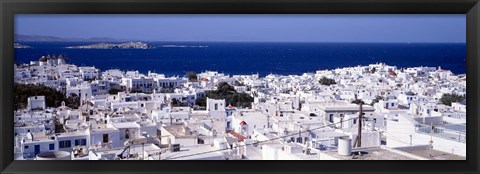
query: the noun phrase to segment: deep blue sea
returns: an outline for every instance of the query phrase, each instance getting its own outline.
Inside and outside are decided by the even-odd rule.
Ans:
[[[34,48],[15,49],[15,63],[28,63],[32,60],[37,60],[44,55],[56,55],[63,54],[68,57],[67,62],[80,66],[94,66],[102,70],[117,68],[123,70],[138,70],[143,73],[152,72],[162,73],[168,76],[175,75],[183,76],[188,71],[201,72],[207,70],[212,70],[226,73],[231,75],[236,74],[247,74],[258,73],[262,76],[272,73],[285,75],[292,74],[302,74],[306,72],[314,72],[320,69],[334,69],[340,67],[363,65],[381,62],[399,67],[428,66],[440,67],[451,70],[455,74],[466,74],[466,45],[462,43],[354,43],[236,43],[214,42],[150,42],[149,44],[157,48],[151,49],[68,49],[63,47],[93,44],[84,42],[20,42]],[[187,46],[185,47],[161,47],[165,45]]]

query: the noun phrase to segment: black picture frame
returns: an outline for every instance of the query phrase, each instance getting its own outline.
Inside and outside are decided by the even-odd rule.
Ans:
[[[1,127],[0,148],[0,172],[5,173],[210,173],[214,172],[221,173],[298,173],[416,173],[479,173],[478,162],[480,133],[478,127],[479,103],[480,45],[480,6],[477,0],[319,0],[246,0],[242,1],[228,0],[86,0],[2,0],[0,4],[1,21],[0,70],[0,81],[2,85],[0,92],[1,103],[0,108],[0,123]],[[463,161],[214,161],[67,161],[13,161],[13,108],[13,98],[14,26],[14,14],[130,14],[333,14],[466,14],[467,28],[466,44],[467,64],[467,160]]]

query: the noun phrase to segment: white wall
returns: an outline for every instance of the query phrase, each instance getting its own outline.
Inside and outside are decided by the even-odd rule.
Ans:
[[[21,144],[21,147],[20,147],[24,154],[27,154],[34,155],[35,149],[35,145],[39,145],[40,146],[40,150],[39,153],[50,151],[54,151],[58,150],[58,142],[54,140],[49,140],[51,141],[41,141],[25,142]],[[52,150],[49,149],[50,145],[50,144],[54,144],[54,149]]]
[[[104,134],[108,134],[110,142],[111,141],[112,148],[118,147],[122,147],[125,145],[121,144],[120,143],[120,138],[119,131],[111,131],[107,132],[95,132],[90,134],[90,138],[91,146],[93,146],[96,144],[100,145],[103,144],[103,136]]]
[[[218,100],[207,98],[207,105],[206,107],[207,111],[221,111],[225,112],[225,100],[221,99],[223,100]]]
[[[27,106],[29,110],[34,109],[40,108],[41,109],[45,109],[46,107],[45,100],[45,96],[33,96],[28,98],[28,106]]]
[[[90,141],[90,139],[88,135],[80,135],[76,136],[60,137],[58,139],[58,143],[61,143],[63,141],[69,141],[71,142],[71,146],[70,147],[60,148],[60,145],[58,145],[59,148],[57,149],[64,151],[71,152],[73,147],[75,146],[75,140],[80,139],[86,139],[86,143],[87,147],[89,147]]]
[[[387,140],[386,147],[395,147],[410,146],[410,135],[412,135],[412,146],[419,145],[428,145],[430,140],[433,139],[433,149],[445,152],[452,153],[453,148],[453,153],[462,156],[466,156],[466,144],[460,142],[444,139],[446,138],[441,138],[424,134],[416,133],[414,126],[410,124],[406,121],[402,121],[401,117],[398,122],[392,122],[390,121],[386,124],[388,125],[386,134]]]

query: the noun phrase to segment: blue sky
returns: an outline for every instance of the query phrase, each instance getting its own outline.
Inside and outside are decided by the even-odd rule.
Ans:
[[[202,41],[251,42],[466,42],[466,19],[464,14],[418,15],[401,14],[397,15],[382,15],[374,14],[362,15],[320,14],[298,15],[291,14],[275,15],[230,15],[214,14],[193,15],[151,14],[147,15],[133,14],[112,15],[86,14],[16,14],[15,19],[15,34],[42,35],[75,38],[108,37],[119,39],[132,39],[148,41]]]

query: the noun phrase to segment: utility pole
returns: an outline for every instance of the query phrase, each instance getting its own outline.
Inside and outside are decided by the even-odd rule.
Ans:
[[[300,123],[299,125],[299,136],[297,142],[298,144],[298,142],[302,143],[304,143],[299,141],[302,141],[301,133],[303,129],[303,127]]]
[[[362,122],[363,110],[362,106],[363,104],[363,100],[361,103],[360,101],[359,108],[358,125],[358,132],[356,140],[354,144],[354,147],[361,147],[361,138],[362,132],[361,134],[362,130]]]
[[[145,157],[144,145],[144,142],[142,142],[142,160],[145,160],[144,156]]]
[[[433,142],[433,133],[434,131],[433,122],[431,122],[431,129],[430,134],[431,138],[429,142],[430,146],[430,150],[429,153],[430,157],[434,157],[432,156]]]
[[[269,121],[269,115],[267,111],[266,115],[267,113],[267,129],[271,128],[270,127],[269,124],[270,126]]]
[[[343,122],[344,116],[345,115],[341,114],[340,119],[340,129],[344,128],[343,127]]]

